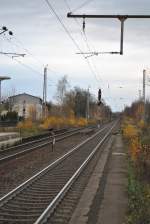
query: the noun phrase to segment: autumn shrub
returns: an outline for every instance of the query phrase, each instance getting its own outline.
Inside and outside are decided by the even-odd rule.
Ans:
[[[125,139],[130,140],[136,137],[138,137],[139,132],[138,131],[138,130],[135,126],[131,124],[126,124],[128,125],[124,126],[123,131],[123,135]]]
[[[123,126],[123,134],[124,140],[125,138],[128,142],[129,148],[129,152],[132,159],[132,160],[136,161],[140,148],[139,132],[139,131],[135,125],[129,123],[125,123],[127,124]]]
[[[71,127],[86,126],[87,124],[87,120],[84,118],[75,118],[74,116],[66,117],[62,117],[56,116],[58,117],[53,116],[49,116],[51,117],[46,118],[43,123],[42,126],[42,128],[46,129],[51,128],[58,128],[67,127]]]
[[[60,117],[50,116],[49,117],[45,119],[42,125],[42,126],[44,129],[53,128],[60,128],[65,122],[64,123],[64,118]]]
[[[146,125],[145,124],[144,120],[141,119],[137,124],[137,125],[142,131],[144,129]]]
[[[149,185],[145,185],[139,181],[136,174],[136,170],[135,166],[133,162],[129,161],[128,174],[128,199],[129,197],[128,204],[128,211],[126,220],[126,224],[149,224],[150,218],[150,189]]]
[[[132,122],[133,120],[130,121],[130,123],[128,119],[123,125],[123,136],[126,141],[127,145],[129,149],[129,163],[128,161],[129,166],[128,171],[128,212],[126,222],[126,224],[149,224],[150,216],[150,187],[148,183],[148,179],[147,178],[145,183],[145,178],[144,178],[148,170],[145,165],[147,163],[145,163],[148,157],[148,154],[149,150],[147,145],[143,145],[141,134],[145,127],[145,125],[142,120],[136,123],[136,125]]]
[[[42,132],[41,128],[40,128],[39,124],[31,122],[33,121],[29,119],[28,119],[26,120],[25,120],[21,122],[18,123],[17,127],[20,132],[21,136],[23,137],[27,137],[33,135],[40,134],[38,133]]]
[[[77,125],[80,126],[86,126],[88,124],[87,119],[80,117],[82,118],[78,118],[77,121]]]
[[[28,119],[24,121],[18,123],[17,127],[21,129],[25,129],[32,128],[33,127],[33,123],[32,120]]]
[[[67,120],[69,126],[71,126],[71,127],[76,125],[76,119],[73,117],[69,117]]]
[[[138,110],[134,110],[134,114],[132,113],[132,119],[126,117],[123,121],[122,126],[122,131],[125,142],[129,150],[128,163],[129,166],[128,171],[128,212],[126,222],[126,224],[150,224],[150,176],[149,172],[150,168],[150,137],[147,124],[140,118],[142,118],[141,114],[141,110],[138,106]]]
[[[131,159],[136,162],[138,157],[140,153],[141,147],[140,142],[138,137],[135,137],[131,139],[129,145],[130,152],[129,150],[131,158]]]
[[[143,140],[141,144],[140,153],[138,154],[137,163],[137,169],[138,175],[142,177],[143,180],[147,180],[145,181],[148,182],[150,185],[150,171],[149,173],[150,169],[150,144],[147,143],[147,140],[146,142],[146,144]]]
[[[89,119],[88,121],[88,125],[96,125],[97,124],[97,120],[95,119]]]

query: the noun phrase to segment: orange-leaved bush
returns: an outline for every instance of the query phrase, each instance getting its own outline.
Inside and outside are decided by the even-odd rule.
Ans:
[[[32,120],[28,119],[24,121],[18,123],[17,127],[21,129],[29,129],[33,127],[33,123]]]
[[[129,140],[133,138],[138,136],[139,135],[139,131],[138,130],[135,126],[131,124],[127,124],[127,125],[123,127],[123,135],[125,138]]]
[[[75,127],[82,126],[86,126],[88,122],[87,121],[86,119],[81,117],[82,118],[77,118],[72,114],[71,116],[67,117],[62,117],[56,116],[58,117],[52,116],[50,116],[44,120],[43,124],[40,126],[45,129],[52,128],[71,127],[70,126],[72,127],[77,126]]]
[[[131,159],[134,161],[136,161],[138,156],[140,152],[141,146],[139,140],[139,138],[137,137],[135,137],[131,139],[130,142],[129,146],[130,150]]]
[[[132,160],[135,161],[137,160],[138,154],[140,151],[141,145],[139,139],[139,131],[135,125],[128,123],[127,122],[125,126],[124,124],[123,130],[123,134],[124,138],[128,140],[129,144],[130,154]]]
[[[42,125],[42,126],[44,129],[53,128],[59,128],[65,125],[65,119],[62,117],[49,116],[49,117],[45,119]]]
[[[87,119],[83,118],[78,118],[77,121],[77,125],[80,126],[86,126],[88,122],[87,123]]]

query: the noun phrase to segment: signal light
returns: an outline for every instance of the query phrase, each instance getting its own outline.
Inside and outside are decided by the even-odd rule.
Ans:
[[[98,94],[98,100],[101,101],[101,89],[99,89]]]
[[[100,106],[101,102],[101,89],[99,89],[98,92],[98,106]]]

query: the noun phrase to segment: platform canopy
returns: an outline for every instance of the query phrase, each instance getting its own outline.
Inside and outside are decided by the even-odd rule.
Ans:
[[[10,77],[6,76],[0,76],[0,81],[12,79]]]
[[[6,76],[0,76],[0,105],[1,103],[1,81],[12,79],[10,77]]]

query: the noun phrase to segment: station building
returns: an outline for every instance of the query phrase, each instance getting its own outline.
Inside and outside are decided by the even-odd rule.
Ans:
[[[9,97],[9,103],[11,110],[11,111],[15,111],[19,114],[17,115],[26,119],[28,118],[32,118],[32,120],[37,120],[41,118],[42,116],[42,99],[39,97],[31,95],[26,93],[21,93],[23,94],[20,94]]]

